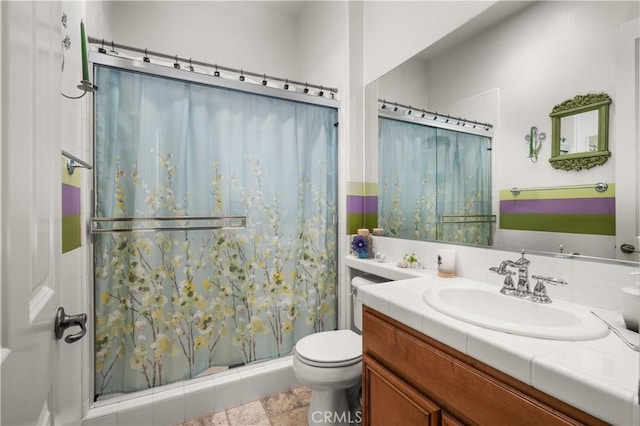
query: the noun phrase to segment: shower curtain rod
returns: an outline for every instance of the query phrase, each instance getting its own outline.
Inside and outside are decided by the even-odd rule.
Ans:
[[[480,122],[468,119],[430,111],[423,109],[414,107],[410,105],[406,105],[396,102],[391,102],[384,99],[378,99],[378,102],[382,103],[381,109],[386,109],[386,105],[392,106],[397,109],[399,107],[406,109],[409,111],[408,115],[415,111],[416,112],[421,113],[421,118],[425,118],[426,113],[427,114],[431,115],[433,120],[437,120],[438,118],[445,119],[444,123],[449,123],[449,120],[454,120],[458,122],[453,124],[464,125],[464,123],[468,123],[475,128],[480,127],[487,131],[488,131],[494,127],[492,124]]]
[[[264,81],[269,80],[278,81],[285,84],[285,89],[291,84],[302,87],[319,89],[321,93],[325,91],[335,95],[339,92],[337,88],[297,81],[279,77],[258,73],[248,71],[195,60],[191,58],[186,58],[175,55],[171,55],[163,53],[126,45],[112,41],[106,41],[89,35],[88,40],[89,43],[99,46],[98,51],[105,54],[107,53],[105,46],[113,52],[117,54],[116,48],[133,52],[144,54],[143,61],[149,61],[148,55],[171,60],[178,64],[178,61],[192,65],[196,65],[214,69],[248,76],[262,78]]]

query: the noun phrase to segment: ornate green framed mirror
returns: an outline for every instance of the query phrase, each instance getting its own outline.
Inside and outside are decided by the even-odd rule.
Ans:
[[[605,93],[592,93],[594,94],[578,95],[555,106],[550,114],[552,122],[552,142],[551,157],[549,161],[554,168],[565,170],[575,170],[588,169],[605,163],[612,154],[608,149],[608,134],[609,106],[613,100]]]

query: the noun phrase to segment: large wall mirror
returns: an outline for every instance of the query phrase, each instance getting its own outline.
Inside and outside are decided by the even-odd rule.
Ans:
[[[550,163],[556,169],[579,171],[604,164],[611,155],[608,146],[609,106],[612,101],[607,93],[596,93],[594,94],[578,95],[555,106],[550,114],[552,130],[552,145]]]
[[[475,122],[493,124],[490,147],[490,176],[490,210],[481,213],[496,216],[491,237],[474,243],[502,249],[573,253],[602,258],[638,261],[638,253],[623,253],[619,247],[625,242],[638,248],[640,231],[638,181],[640,150],[638,146],[638,112],[633,93],[638,93],[638,34],[628,30],[640,21],[640,5],[634,1],[520,2],[499,1],[476,17],[370,84],[366,88],[365,134],[367,163],[372,169],[366,177],[368,182],[377,182],[379,194],[384,192],[378,168],[385,150],[380,145],[381,100],[409,106],[413,114],[422,109]],[[549,113],[554,106],[583,94],[607,93],[614,102],[607,104],[609,125],[607,141],[602,139],[600,105],[584,114],[559,115],[559,127],[581,133],[570,141],[568,132],[554,141],[549,137],[541,141],[536,155],[544,161],[533,162],[527,137],[535,126],[539,133],[553,134]],[[605,156],[607,161],[597,167],[585,168],[576,173],[554,168],[546,158]],[[509,216],[509,207],[516,200],[510,190],[515,187],[522,189],[518,197],[537,201],[538,205],[518,216]],[[569,215],[549,215],[543,210],[551,203],[559,209],[573,209]],[[400,176],[415,165],[416,156],[406,156],[413,161],[396,167]],[[436,233],[425,232],[414,239],[433,240]],[[597,198],[601,199],[597,208],[581,208]],[[413,203],[419,203],[421,195],[408,191],[403,196],[414,196]],[[607,184],[604,193],[595,189],[599,182]],[[404,222],[411,222],[414,217],[406,217]]]

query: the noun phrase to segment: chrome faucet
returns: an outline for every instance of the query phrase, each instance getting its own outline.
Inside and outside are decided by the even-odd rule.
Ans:
[[[522,298],[529,298],[531,295],[531,301],[539,303],[551,303],[551,299],[547,294],[545,283],[549,283],[555,285],[568,285],[565,280],[558,278],[539,275],[532,275],[532,278],[538,280],[532,293],[529,285],[528,269],[531,261],[525,258],[525,251],[521,250],[521,258],[515,261],[509,260],[502,261],[498,267],[490,267],[489,270],[495,272],[500,275],[506,276],[500,293],[507,295],[513,295]],[[507,267],[517,268],[518,272],[518,282],[516,287],[511,277],[515,272],[509,271]]]
[[[525,253],[524,248],[521,252],[521,258],[514,262],[518,270],[518,279],[517,290],[516,295],[520,297],[527,297],[531,294],[528,275],[528,268],[530,264],[529,260],[525,258]]]
[[[490,270],[500,275],[506,275],[503,287],[500,292],[507,295],[515,295],[519,297],[527,297],[531,294],[528,276],[528,268],[530,264],[529,260],[525,258],[525,251],[521,250],[521,258],[515,261],[509,260],[502,261],[499,267],[491,267]],[[513,267],[518,269],[518,280],[517,287],[514,286],[511,276],[516,274],[506,269],[507,267]]]

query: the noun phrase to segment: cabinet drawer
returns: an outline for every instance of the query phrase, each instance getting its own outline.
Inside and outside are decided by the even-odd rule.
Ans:
[[[437,346],[445,345],[427,343],[430,339],[366,307],[363,320],[363,350],[365,354],[375,359],[442,408],[466,423],[489,424],[549,425],[581,424],[574,419],[480,370],[471,365],[467,356],[461,353],[458,357],[451,355],[457,352],[449,347],[447,352]],[[567,405],[569,412],[576,411],[595,424],[599,421]]]

